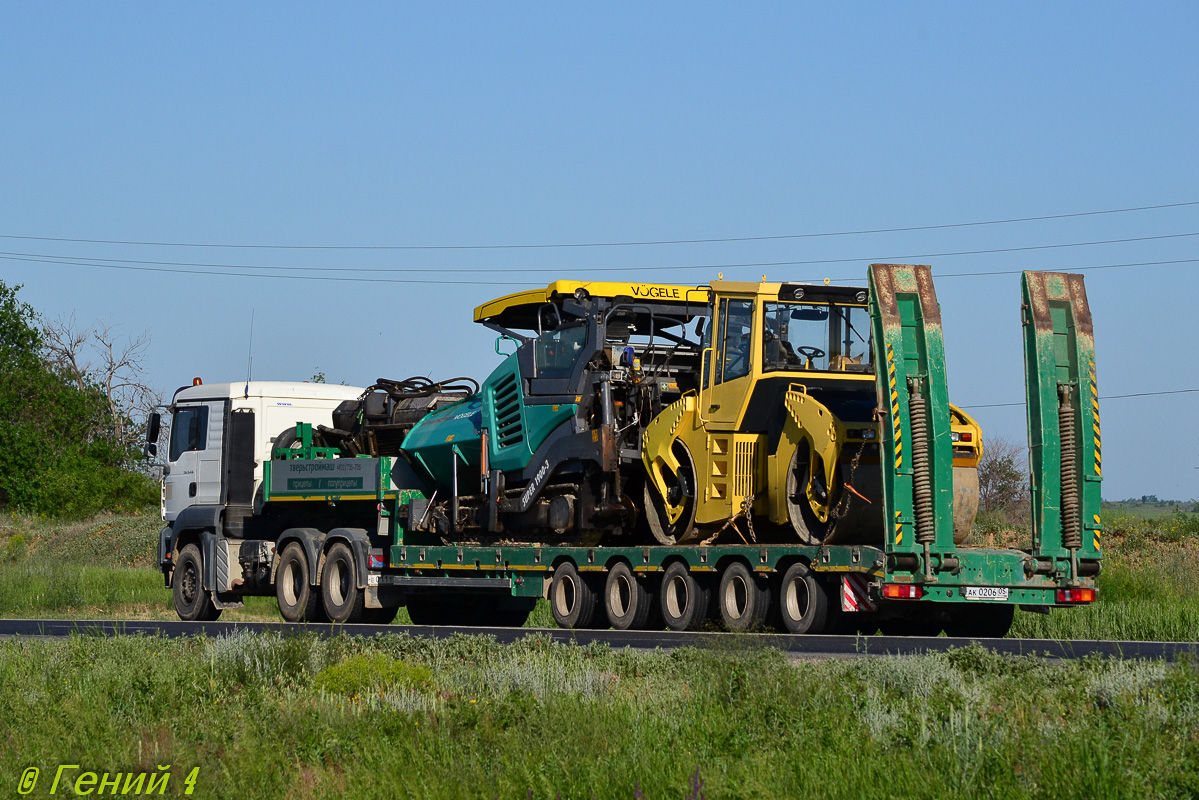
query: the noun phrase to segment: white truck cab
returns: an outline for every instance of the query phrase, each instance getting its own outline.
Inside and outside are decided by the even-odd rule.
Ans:
[[[197,384],[177,390],[170,405],[172,425],[162,485],[162,515],[165,522],[173,522],[183,510],[193,506],[261,505],[262,462],[269,460],[276,436],[302,421],[314,425],[332,425],[332,412],[341,402],[358,398],[365,390],[359,387],[302,382],[252,381],[237,383]],[[245,480],[252,461],[252,484]]]

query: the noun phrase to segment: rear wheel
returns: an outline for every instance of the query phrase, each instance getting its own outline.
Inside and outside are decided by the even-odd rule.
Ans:
[[[738,561],[731,564],[725,569],[721,577],[717,598],[721,622],[729,630],[735,632],[745,632],[761,628],[770,611],[770,589],[766,581],[756,576],[746,564]]]
[[[826,586],[817,579],[807,564],[801,562],[793,565],[784,574],[779,588],[778,607],[782,625],[788,632],[796,634],[818,634],[826,632],[830,627],[839,608],[835,608]]]
[[[555,568],[549,591],[549,599],[552,613],[556,622],[560,627],[573,629],[590,627],[603,613],[598,614],[600,603],[600,596],[592,580],[584,579],[573,563],[563,562]]]
[[[705,584],[690,573],[687,564],[675,561],[668,566],[663,575],[660,593],[660,607],[666,627],[676,631],[691,631],[698,630],[706,619],[710,600],[710,592]]]
[[[355,562],[350,547],[343,542],[337,542],[331,546],[326,555],[321,580],[321,597],[325,611],[331,622],[354,623],[361,619],[365,601],[364,593],[357,585]]]
[[[655,611],[656,598],[649,585],[647,578],[637,576],[628,564],[622,561],[614,565],[608,574],[604,591],[604,607],[611,626],[619,630],[646,629]]]
[[[222,612],[214,606],[210,593],[203,588],[202,577],[202,564],[200,550],[195,544],[188,544],[181,549],[174,570],[172,582],[172,591],[175,608],[180,619],[187,621],[215,621]]]
[[[680,465],[678,474],[662,471],[667,485],[667,493],[665,499],[647,477],[644,484],[643,497],[647,522],[655,540],[661,545],[672,545],[684,542],[695,534],[696,494],[696,480],[692,457],[683,442],[676,441],[671,448]],[[671,512],[678,514],[674,522],[670,522]]]
[[[311,586],[309,566],[305,551],[299,542],[290,542],[283,550],[279,557],[275,578],[277,599],[281,614],[287,622],[326,621],[319,590]]]

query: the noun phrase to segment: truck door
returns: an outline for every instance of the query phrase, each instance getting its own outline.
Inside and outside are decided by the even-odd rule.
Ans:
[[[200,454],[205,450],[208,436],[210,409],[205,403],[177,404],[173,412],[167,465],[164,478],[164,493],[165,517],[168,522],[174,520],[182,509],[197,503]]]
[[[207,410],[208,430],[203,447],[196,451],[198,458],[196,504],[213,505],[222,503],[223,445],[226,417],[226,400],[204,401],[203,405]]]
[[[715,358],[713,378],[707,401],[708,408],[700,410],[716,428],[726,430],[735,426],[752,384],[754,370],[752,368],[756,338],[753,331],[754,303],[752,299],[720,298],[715,334]]]

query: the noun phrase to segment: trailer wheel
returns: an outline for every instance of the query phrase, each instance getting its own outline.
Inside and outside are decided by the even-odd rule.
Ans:
[[[355,564],[352,552],[344,542],[337,542],[330,547],[326,555],[321,581],[321,596],[325,611],[331,622],[348,623],[356,623],[361,619],[365,601],[364,592],[357,587]]]
[[[743,562],[737,561],[730,564],[723,572],[718,589],[717,603],[721,622],[729,630],[735,632],[746,632],[760,628],[764,624],[770,609],[770,589],[768,584],[760,578]]]
[[[283,550],[279,557],[275,579],[277,600],[282,617],[288,622],[305,622],[326,621],[319,591],[311,586],[309,566],[304,549],[298,542],[290,542]]]
[[[1014,620],[1015,606],[1007,604],[992,604],[994,605],[963,606],[956,610],[944,627],[947,636],[968,638],[1001,638],[1006,636]]]
[[[801,562],[792,565],[783,576],[779,589],[778,607],[783,625],[788,632],[795,634],[820,634],[827,630],[835,615],[829,591],[815,576],[807,564]]]
[[[549,591],[549,597],[552,613],[556,622],[560,627],[573,629],[589,627],[596,618],[599,602],[599,597],[592,582],[583,578],[572,563],[564,562],[555,568]]]
[[[222,612],[214,606],[210,592],[203,589],[202,576],[202,564],[200,550],[195,544],[188,544],[181,549],[173,574],[172,587],[174,605],[178,615],[183,621],[216,621]]]
[[[638,630],[647,628],[655,610],[656,598],[646,578],[639,579],[628,564],[622,561],[615,564],[608,574],[604,589],[604,609],[611,626],[619,630]]]
[[[660,593],[660,606],[666,627],[676,631],[693,631],[699,629],[707,617],[710,601],[710,593],[707,585],[689,572],[687,564],[675,561],[668,566],[663,575]]]

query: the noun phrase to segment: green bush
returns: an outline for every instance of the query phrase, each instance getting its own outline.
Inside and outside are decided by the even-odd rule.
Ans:
[[[432,673],[427,667],[392,658],[382,653],[352,655],[339,663],[325,668],[318,673],[313,682],[314,688],[332,694],[349,696],[364,695],[370,692],[388,689],[414,689],[425,688],[430,684]]]
[[[15,562],[23,560],[27,552],[27,545],[26,540],[23,534],[18,533],[10,537],[7,542],[4,554],[4,561]]]

